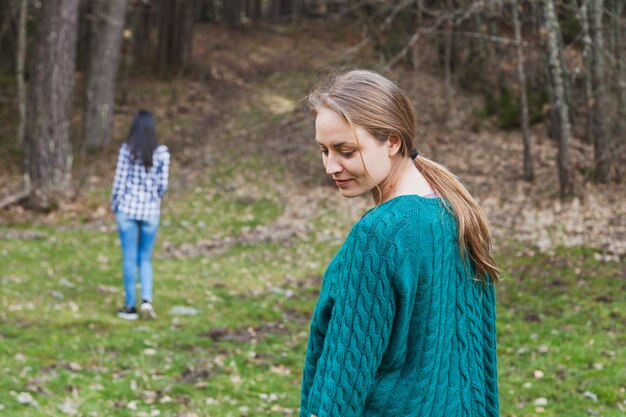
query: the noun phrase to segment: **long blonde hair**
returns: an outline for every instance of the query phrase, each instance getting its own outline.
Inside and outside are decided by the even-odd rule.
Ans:
[[[352,70],[331,77],[314,88],[307,101],[314,117],[320,108],[327,108],[335,112],[353,128],[359,126],[368,131],[376,140],[385,143],[393,134],[401,140],[400,154],[407,158],[414,147],[416,136],[416,116],[414,108],[407,94],[394,83],[378,73],[367,70]],[[462,259],[467,251],[473,262],[477,276],[483,282],[499,282],[500,272],[493,258],[491,238],[486,217],[482,209],[454,174],[440,164],[419,155],[414,160],[414,164],[430,185],[447,204],[451,209],[457,221],[458,237]]]

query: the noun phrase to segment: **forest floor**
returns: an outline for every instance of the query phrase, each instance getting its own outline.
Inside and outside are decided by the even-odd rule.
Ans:
[[[372,203],[366,198],[343,200],[323,173],[305,97],[314,82],[330,70],[374,62],[367,52],[348,57],[345,49],[359,39],[351,26],[325,28],[312,21],[296,25],[262,26],[234,32],[218,26],[197,27],[194,65],[188,74],[167,81],[133,71],[122,85],[116,117],[115,145],[123,140],[135,110],[142,107],[154,110],[161,141],[170,147],[172,158],[170,189],[163,205],[162,222],[155,254],[155,306],[160,317],[154,322],[123,323],[112,314],[122,301],[119,246],[108,202],[117,146],[99,155],[77,151],[75,159],[76,198],[45,216],[14,206],[0,213],[0,321],[0,415],[17,416],[63,415],[196,416],[297,415],[300,376],[309,321],[324,268],[344,238],[350,226]],[[565,204],[558,200],[555,147],[542,126],[533,127],[537,182],[521,181],[521,134],[492,128],[488,119],[476,129],[475,110],[481,99],[458,92],[446,125],[442,79],[434,68],[424,68],[419,78],[400,68],[390,75],[418,99],[421,153],[450,167],[478,199],[492,221],[497,256],[505,275],[498,289],[500,396],[503,416],[618,416],[626,413],[626,314],[626,191],[622,185],[596,186],[583,176],[590,164],[591,147],[575,141],[573,148],[577,197]],[[7,190],[19,182],[19,155],[16,145],[0,141],[9,157],[0,174],[0,189]],[[7,138],[10,128],[3,123],[0,134]]]

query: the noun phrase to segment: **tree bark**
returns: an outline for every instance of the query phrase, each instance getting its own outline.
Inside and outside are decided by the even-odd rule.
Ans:
[[[416,7],[415,11],[416,15],[415,22],[415,34],[422,28],[423,24],[423,0],[416,0]],[[419,66],[420,62],[419,55],[419,45],[416,41],[413,46],[411,51],[414,74],[417,78],[419,71]]]
[[[597,182],[603,183],[607,183],[609,179],[611,160],[609,151],[610,145],[606,127],[607,126],[606,117],[607,109],[606,98],[604,52],[605,54],[604,45],[602,21],[604,12],[604,7],[603,0],[591,0],[591,13],[590,26],[592,41],[591,73],[593,94],[591,126],[594,140],[594,148],[595,178]]]
[[[570,126],[567,102],[566,98],[562,60],[562,52],[560,46],[560,27],[556,15],[553,0],[544,0],[544,10],[545,16],[549,63],[553,93],[551,99],[553,109],[558,117],[558,142],[559,146],[558,155],[558,167],[560,187],[560,195],[563,200],[572,195],[571,173],[571,166],[569,154],[570,138]]]
[[[478,41],[480,62],[479,65],[479,75],[481,90],[486,101],[488,99],[491,93],[490,89],[488,86],[485,67],[487,63],[488,54],[487,53],[488,50],[486,41],[484,37],[480,37]],[[475,20],[476,32],[480,34],[486,34],[482,17],[480,12],[475,15]]]
[[[592,42],[589,29],[588,10],[588,0],[583,0],[583,1],[579,9],[579,20],[580,20],[583,33],[583,50],[582,52],[585,71],[585,78],[584,82],[585,86],[585,104],[587,115],[585,134],[587,140],[593,143],[592,116],[593,110],[592,106],[593,100],[593,93],[591,69],[591,56]]]
[[[87,77],[86,98],[83,122],[83,138],[88,148],[102,148],[110,145],[113,127],[113,117],[116,79],[118,71],[126,10],[126,0],[93,0],[93,19],[91,23],[90,52]]]
[[[277,21],[280,19],[281,15],[281,0],[270,0],[270,19],[273,21]]]
[[[615,0],[614,13],[613,19],[615,36],[616,82],[617,91],[618,115],[614,128],[615,133],[613,142],[614,150],[611,154],[615,156],[614,167],[618,182],[621,182],[621,168],[626,162],[626,61],[625,44],[626,30],[624,29],[626,22],[621,22],[621,17],[624,11],[625,3],[621,0]]]
[[[0,70],[7,71],[7,72],[14,71],[17,63],[14,61],[16,56],[16,46],[17,40],[16,21],[20,12],[19,3],[7,0],[0,2]]]
[[[230,27],[235,28],[240,28],[241,22],[242,0],[228,0],[223,3],[223,9],[224,19]]]
[[[51,207],[58,198],[68,191],[71,177],[72,155],[69,138],[70,132],[70,110],[74,79],[74,71],[77,25],[78,0],[43,1],[39,17],[27,103],[27,123],[24,142],[25,171],[32,186],[31,202],[35,207],[46,209]]]
[[[512,12],[515,36],[517,47],[517,59],[518,57],[517,70],[520,87],[520,101],[522,133],[523,133],[524,155],[523,165],[524,179],[530,182],[534,177],[534,173],[532,159],[530,131],[526,82],[526,77],[524,67],[524,55],[522,45],[522,40],[521,27],[518,10],[519,5],[518,0],[513,0],[512,7]]]
[[[93,20],[93,0],[79,0],[78,13],[77,43],[76,50],[76,57],[75,70],[79,72],[87,72],[89,56],[90,36],[91,23]]]
[[[444,36],[444,91],[445,103],[444,122],[447,128],[449,125],[450,117],[452,113],[453,100],[452,99],[452,47],[454,26],[450,17],[446,23],[446,33]],[[447,0],[448,12],[452,12],[453,9],[452,0]]]
[[[16,60],[16,71],[17,91],[19,114],[19,123],[17,136],[18,146],[22,146],[24,139],[26,116],[26,89],[24,79],[24,70],[26,51],[26,29],[28,5],[28,0],[21,0],[20,4],[20,8],[18,28],[18,34]]]
[[[189,65],[191,61],[193,14],[193,0],[162,0],[160,13],[158,59],[159,65],[162,70],[174,70],[183,69]]]
[[[156,49],[151,34],[151,30],[153,26],[154,14],[154,6],[150,3],[145,3],[141,1],[134,4],[132,16],[133,24],[133,35],[132,40],[134,61],[140,64],[145,64],[151,61],[154,62],[155,54],[152,52]]]
[[[501,97],[505,84],[505,74],[502,66],[503,58],[502,59],[503,54],[500,45],[495,42],[491,42],[490,46],[494,60],[494,62],[497,67],[497,97]],[[489,14],[487,18],[489,35],[492,37],[498,37],[499,33],[499,17],[502,11],[502,3],[498,0],[488,0],[489,10]]]
[[[261,19],[262,7],[262,2],[259,0],[248,0],[247,3],[247,11],[246,13],[249,19],[255,22],[259,21]]]

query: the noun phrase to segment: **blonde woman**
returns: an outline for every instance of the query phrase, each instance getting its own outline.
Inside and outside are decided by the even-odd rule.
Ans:
[[[410,100],[398,86],[378,73],[357,70],[340,74],[317,87],[309,96],[309,104],[315,118],[315,133],[327,174],[332,177],[341,194],[348,198],[366,194],[372,195],[375,206],[356,223],[325,273],[319,299],[313,315],[302,381],[301,417],[370,417],[401,416],[424,417],[477,416],[494,417],[499,416],[496,350],[494,285],[500,277],[491,252],[491,240],[485,216],[476,202],[454,175],[440,165],[419,155],[415,148],[416,117]]]

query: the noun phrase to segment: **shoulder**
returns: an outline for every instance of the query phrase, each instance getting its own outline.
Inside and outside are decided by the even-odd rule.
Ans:
[[[170,159],[170,155],[168,147],[165,145],[159,145],[155,150],[154,154],[155,154],[156,159],[163,161],[168,160]]]
[[[408,247],[412,247],[417,244],[417,240],[432,233],[433,228],[437,229],[443,224],[450,223],[450,215],[441,199],[427,199],[416,196],[401,196],[384,203],[367,213],[355,224],[351,233],[353,238],[374,238]]]
[[[362,242],[367,241],[381,244],[387,247],[390,242],[403,241],[411,233],[410,231],[415,225],[415,218],[411,215],[411,211],[399,205],[395,201],[391,201],[373,209],[365,214],[353,227],[350,233],[349,238]]]

